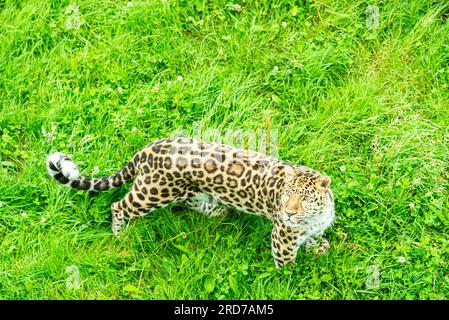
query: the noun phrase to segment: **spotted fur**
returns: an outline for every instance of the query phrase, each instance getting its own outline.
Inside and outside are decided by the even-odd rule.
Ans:
[[[225,215],[232,209],[263,216],[273,221],[274,225],[272,233],[272,253],[277,268],[295,259],[298,248],[302,245],[313,246],[316,241],[332,223],[335,218],[333,195],[330,186],[330,178],[304,166],[293,165],[279,159],[259,153],[247,151],[225,145],[188,138],[168,138],[150,143],[141,150],[119,171],[111,176],[99,178],[88,178],[80,175],[77,168],[68,155],[57,153],[50,155],[47,161],[48,172],[57,181],[69,187],[80,190],[102,191],[121,186],[125,182],[134,179],[134,184],[128,194],[118,202],[112,204],[112,231],[118,237],[122,228],[133,218],[142,216],[176,201],[210,216]]]

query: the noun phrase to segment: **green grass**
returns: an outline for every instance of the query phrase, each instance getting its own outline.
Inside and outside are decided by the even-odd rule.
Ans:
[[[449,177],[448,173],[449,117],[449,7],[446,0],[374,1],[302,1],[260,0],[240,2],[242,10],[225,1],[134,1],[131,7],[124,1],[86,1],[72,2],[0,1],[0,299],[449,299]],[[130,185],[101,194],[71,191],[47,177],[45,156],[55,150],[71,153],[85,175],[98,176],[114,173],[139,149],[154,139],[169,136],[181,129],[192,134],[194,127],[255,131],[268,128],[268,119],[278,134],[279,158],[305,164],[331,176],[338,218],[327,234],[332,249],[321,257],[300,249],[295,267],[275,271],[270,248],[271,223],[263,218],[242,214],[210,219],[189,210],[174,212],[168,207],[132,223],[121,240],[113,238],[110,227],[110,204],[125,194]],[[82,24],[79,29],[66,28],[68,6],[77,3]],[[379,29],[366,27],[366,8],[371,3],[380,9]],[[81,284],[78,289],[65,284],[77,275],[66,267],[78,267]],[[378,286],[374,286],[373,272],[377,268],[379,275]]]

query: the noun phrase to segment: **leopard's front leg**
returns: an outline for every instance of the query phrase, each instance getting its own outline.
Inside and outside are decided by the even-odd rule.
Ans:
[[[305,237],[301,234],[301,230],[297,228],[293,228],[282,223],[283,222],[276,221],[272,231],[272,252],[275,263],[277,269],[282,268],[286,264],[295,260],[297,251],[300,245],[305,241]]]

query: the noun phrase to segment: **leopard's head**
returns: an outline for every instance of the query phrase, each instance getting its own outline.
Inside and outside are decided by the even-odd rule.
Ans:
[[[283,222],[288,226],[294,227],[298,225],[305,219],[323,214],[327,210],[334,210],[334,203],[331,188],[330,190],[331,181],[330,177],[321,174],[305,166],[288,166],[285,171],[285,183],[281,198],[281,204],[280,217]]]

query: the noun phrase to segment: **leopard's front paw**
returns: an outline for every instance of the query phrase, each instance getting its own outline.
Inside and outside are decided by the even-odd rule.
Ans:
[[[328,240],[324,239],[323,240],[315,249],[315,253],[320,255],[324,254],[329,250],[330,246]]]

